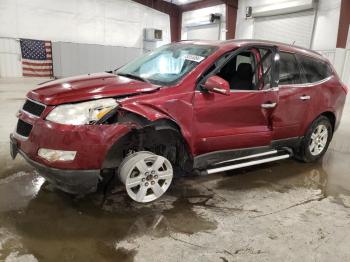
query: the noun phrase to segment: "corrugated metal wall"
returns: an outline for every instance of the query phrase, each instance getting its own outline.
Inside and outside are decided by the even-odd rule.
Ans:
[[[82,74],[114,70],[142,54],[142,50],[140,48],[98,45],[90,44],[84,44],[60,42],[53,42],[53,58],[54,76],[59,77],[64,77]],[[11,38],[0,38],[0,77],[22,77],[21,53],[19,40]]]
[[[142,50],[140,48],[108,46],[89,44],[84,44],[60,42],[55,42],[53,45],[53,60],[54,76],[59,77],[63,77],[76,75],[96,72],[109,71],[113,70],[123,65],[142,54]]]
[[[346,52],[344,64],[342,75],[342,79],[347,86],[350,87],[350,76],[349,71],[350,73],[350,49],[346,49]]]
[[[18,40],[10,38],[0,38],[0,77],[21,77],[22,75],[21,56],[20,45]]]

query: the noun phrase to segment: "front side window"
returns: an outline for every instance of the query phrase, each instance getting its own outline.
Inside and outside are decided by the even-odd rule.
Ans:
[[[300,62],[303,69],[305,78],[308,83],[312,83],[317,82],[326,78],[330,76],[332,72],[328,64],[325,62],[309,57],[301,55],[299,55],[298,58]]]
[[[243,51],[230,59],[220,70],[217,74],[219,76],[226,80],[230,85],[231,90],[255,90],[255,84],[253,78],[255,68],[256,64],[254,54],[250,51]]]
[[[172,44],[160,48],[141,57],[124,66],[115,72],[119,75],[142,80],[150,82],[157,85],[166,86],[175,84],[179,81],[200,63],[215,51],[216,47],[210,46],[187,44]]]
[[[279,69],[279,84],[282,85],[295,84],[299,84],[300,82],[300,72],[298,64],[294,55],[294,54],[284,52],[280,52]]]

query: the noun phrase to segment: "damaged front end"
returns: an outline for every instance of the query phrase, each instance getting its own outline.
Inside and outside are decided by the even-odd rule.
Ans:
[[[116,141],[110,148],[106,156],[102,166],[103,169],[114,169],[120,165],[120,164],[126,156],[134,152],[143,151],[148,151],[165,157],[171,161],[172,165],[183,172],[191,172],[193,165],[193,160],[190,153],[187,144],[182,135],[179,126],[172,120],[163,115],[162,117],[160,112],[153,112],[155,117],[159,118],[153,121],[152,122],[153,117],[146,118],[146,117],[131,111],[122,107],[118,107],[107,114],[96,124],[105,125],[103,124],[111,125],[116,124],[128,127],[130,131]],[[152,113],[151,110],[147,113]]]

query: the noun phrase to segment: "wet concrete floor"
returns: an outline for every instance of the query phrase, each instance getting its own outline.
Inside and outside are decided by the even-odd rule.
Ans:
[[[128,198],[122,188],[118,188],[111,194],[96,193],[83,198],[75,198],[54,189],[20,158],[13,162],[8,155],[8,133],[11,128],[3,124],[15,126],[14,114],[22,102],[21,98],[35,82],[28,80],[2,80],[0,84],[0,90],[13,86],[9,100],[1,93],[0,114],[4,128],[0,128],[0,261],[221,261],[330,261],[350,261],[350,223],[350,111],[347,107],[344,113],[344,120],[327,153],[319,163],[307,164],[289,160],[203,177],[178,178],[167,194],[158,201],[150,204],[136,204]]]

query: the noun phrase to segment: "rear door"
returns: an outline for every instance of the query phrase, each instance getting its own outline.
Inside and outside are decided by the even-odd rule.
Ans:
[[[227,96],[221,94],[196,91],[194,101],[194,142],[195,154],[198,155],[210,152],[224,150],[265,146],[270,144],[272,137],[272,118],[273,112],[278,102],[278,92],[276,88],[277,84],[274,76],[276,69],[275,59],[276,49],[271,47],[263,61],[260,52],[254,52],[261,47],[255,47],[249,51],[254,53],[255,61],[253,67],[254,72],[255,90],[241,90],[238,83],[231,82],[231,94]],[[223,64],[207,75],[207,77],[214,74],[221,76],[220,71],[224,68],[225,62]],[[240,52],[236,51],[227,59],[226,64],[229,64]],[[243,59],[236,59],[236,61],[242,60],[246,63]],[[237,63],[233,67],[238,68]],[[225,80],[229,81],[226,76]]]
[[[279,66],[279,73],[280,77],[279,82],[279,104],[275,111],[274,120],[274,140],[284,139],[298,136],[301,124],[307,113],[310,105],[310,100],[307,98],[311,98],[313,89],[302,84],[303,82],[300,65],[298,63],[295,54],[283,51],[279,53],[280,57]]]
[[[279,65],[280,63],[279,96],[279,104],[275,111],[274,120],[274,140],[298,137],[304,135],[305,129],[305,123],[309,123],[314,114],[313,110],[318,103],[317,98],[318,83],[324,78],[322,71],[318,66],[317,62],[314,58],[281,51]]]

